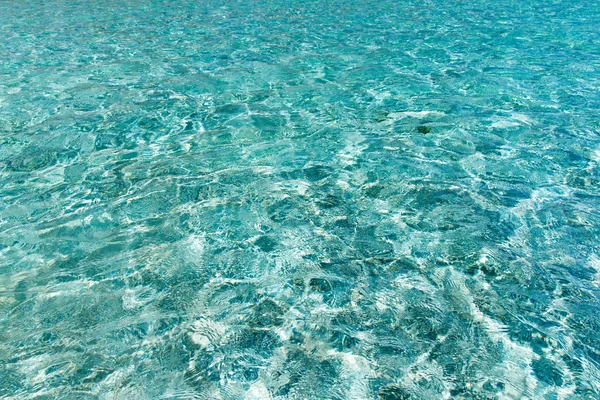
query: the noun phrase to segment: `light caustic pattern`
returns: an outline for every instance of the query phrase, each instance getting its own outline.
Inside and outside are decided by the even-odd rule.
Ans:
[[[600,13],[598,1],[419,1],[415,0],[117,1],[0,1],[0,399],[432,399],[596,399],[600,398]]]

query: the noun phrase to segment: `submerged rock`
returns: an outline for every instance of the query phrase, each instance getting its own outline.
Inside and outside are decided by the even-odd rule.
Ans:
[[[423,134],[427,134],[431,132],[431,127],[425,125],[421,125],[417,127],[417,130],[418,132]]]

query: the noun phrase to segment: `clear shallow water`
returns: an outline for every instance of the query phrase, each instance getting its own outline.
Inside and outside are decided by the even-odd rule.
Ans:
[[[597,399],[600,395],[600,57],[599,6],[588,2],[480,1],[382,1],[158,2],[0,1],[0,399]]]

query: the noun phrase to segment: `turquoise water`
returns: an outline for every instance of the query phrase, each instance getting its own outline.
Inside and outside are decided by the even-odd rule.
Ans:
[[[346,1],[229,1],[0,1],[0,399],[554,399],[599,399],[600,393],[600,4],[590,1]]]

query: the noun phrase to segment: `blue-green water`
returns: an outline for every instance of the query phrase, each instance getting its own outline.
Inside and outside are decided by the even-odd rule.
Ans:
[[[330,0],[203,1],[0,1],[0,399],[433,399],[600,399],[600,6],[594,1],[364,1]]]

